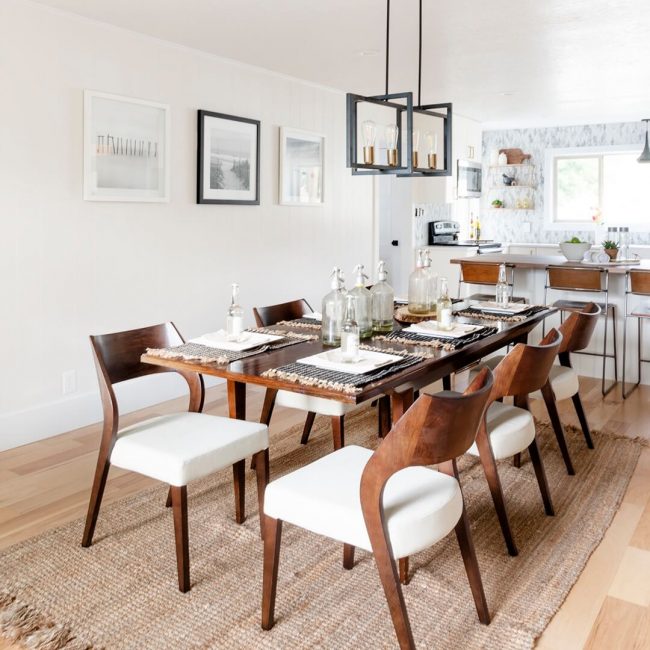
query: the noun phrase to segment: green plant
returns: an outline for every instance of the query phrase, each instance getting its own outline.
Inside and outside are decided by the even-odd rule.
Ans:
[[[585,243],[587,242],[582,242],[579,237],[574,236],[569,240],[567,240],[563,243],[578,244]]]
[[[504,204],[500,199],[496,199],[491,202],[491,205],[496,208],[502,208]]]
[[[618,250],[618,244],[615,242],[610,240],[606,240],[602,242],[602,245],[605,250]]]

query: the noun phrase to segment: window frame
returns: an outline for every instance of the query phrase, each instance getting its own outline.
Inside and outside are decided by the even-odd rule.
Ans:
[[[637,154],[639,147],[638,144],[618,145],[585,147],[553,148],[545,150],[544,179],[544,230],[571,230],[594,231],[603,226],[591,221],[556,221],[557,207],[557,163],[558,159],[583,158],[590,158],[597,157],[599,161],[599,205],[602,206],[603,196],[603,157],[609,154],[620,153]],[[644,231],[644,226],[632,225],[630,231]]]

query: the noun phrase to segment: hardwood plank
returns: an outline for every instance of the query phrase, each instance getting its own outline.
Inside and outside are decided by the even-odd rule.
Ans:
[[[650,607],[650,551],[628,546],[625,551],[617,573],[608,592],[610,596],[646,607]]]
[[[609,596],[604,602],[591,634],[585,646],[585,650],[612,650],[616,649],[635,650],[644,650],[648,648],[650,641],[650,612],[647,607],[643,607],[625,602]]]
[[[637,526],[630,542],[630,546],[637,548],[650,551],[650,501],[646,506],[646,507]],[[650,476],[646,479],[650,482]]]

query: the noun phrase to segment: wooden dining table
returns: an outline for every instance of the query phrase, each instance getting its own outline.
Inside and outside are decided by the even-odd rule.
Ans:
[[[432,357],[363,387],[356,395],[318,386],[309,386],[278,378],[265,376],[265,372],[329,349],[320,340],[303,342],[277,350],[273,350],[225,364],[212,363],[166,358],[145,354],[141,358],[142,362],[177,370],[195,372],[225,379],[227,383],[229,414],[231,418],[246,419],[246,387],[249,383],[269,389],[268,394],[272,396],[280,389],[339,401],[351,404],[357,404],[385,395],[391,398],[392,418],[395,422],[410,404],[414,390],[441,379],[445,388],[450,389],[450,377],[453,373],[510,344],[527,341],[528,335],[541,321],[556,310],[549,309],[532,315],[520,322],[488,321],[456,317],[458,322],[496,327],[498,332],[456,350],[435,349]],[[393,341],[381,341],[376,337],[361,343],[367,343],[378,349],[395,349],[418,355],[418,346],[400,344]],[[310,331],[287,325],[273,325],[274,330],[292,331],[305,333]],[[468,305],[460,303],[454,305],[454,311],[459,311]],[[395,329],[399,330],[402,326],[395,322]],[[432,348],[425,348],[431,354]]]

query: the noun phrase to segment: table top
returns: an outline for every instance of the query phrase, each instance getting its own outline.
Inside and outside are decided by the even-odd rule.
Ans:
[[[549,309],[534,314],[521,322],[485,321],[458,317],[459,322],[481,324],[498,328],[496,333],[457,350],[426,348],[427,353],[434,356],[363,387],[362,391],[356,394],[347,394],[332,389],[315,386],[308,386],[281,379],[261,376],[265,371],[294,362],[298,359],[329,349],[320,340],[301,343],[276,350],[272,350],[226,364],[222,364],[162,358],[145,354],[141,358],[142,362],[169,368],[217,376],[233,382],[249,383],[352,403],[359,403],[386,393],[408,382],[414,383],[418,388],[450,374],[511,343],[525,341],[529,332],[541,321],[556,310]],[[394,341],[382,341],[374,338],[362,342],[387,351],[396,349],[418,354],[417,346],[400,344]],[[290,331],[306,331],[286,325],[274,325],[273,329],[284,329]]]
[[[551,265],[559,265],[573,268],[576,267],[588,269],[605,269],[614,274],[624,274],[631,270],[641,270],[650,271],[650,260],[644,259],[638,264],[629,265],[597,264],[583,264],[579,262],[569,262],[563,255],[535,255],[515,254],[495,253],[450,259],[451,263],[459,264],[463,262],[484,263],[488,264],[503,263],[524,269],[543,269]]]

